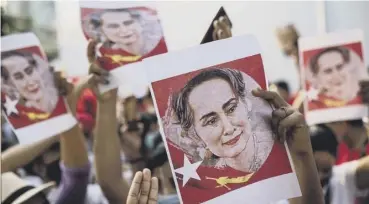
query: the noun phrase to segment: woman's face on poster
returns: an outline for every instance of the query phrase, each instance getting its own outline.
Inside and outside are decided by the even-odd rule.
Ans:
[[[27,100],[36,101],[42,99],[43,95],[43,91],[42,78],[37,70],[41,68],[35,65],[30,63],[28,59],[24,57],[15,55],[2,60],[2,64],[5,68],[9,74],[9,78],[15,86],[21,96]]]
[[[142,28],[138,21],[132,17],[130,13],[123,11],[118,12],[114,11],[107,11],[101,15],[102,26],[102,30],[105,37],[114,43],[129,45],[139,42],[142,34]]]
[[[324,90],[327,95],[335,97],[339,99],[346,99],[352,92],[350,84],[353,83],[351,76],[349,67],[350,63],[349,62],[345,62],[343,56],[338,52],[329,52],[324,54],[319,57],[317,65],[318,67],[318,71],[316,75],[317,81],[320,87]]]
[[[214,154],[222,158],[231,158],[240,154],[246,147],[246,143],[251,135],[249,126],[247,109],[244,103],[236,96],[228,83],[222,79],[212,79],[202,83],[193,89],[189,95],[189,103],[194,115],[194,127],[197,134],[204,142],[209,150]]]

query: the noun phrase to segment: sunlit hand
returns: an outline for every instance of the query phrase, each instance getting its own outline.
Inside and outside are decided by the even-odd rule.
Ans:
[[[87,47],[87,54],[88,60],[90,64],[89,70],[89,74],[92,75],[92,81],[90,81],[90,87],[92,91],[93,91],[100,103],[100,104],[103,103],[112,102],[116,103],[117,89],[115,89],[108,91],[103,94],[100,93],[98,89],[98,84],[105,84],[105,85],[109,84],[109,72],[101,67],[100,64],[97,59],[96,54],[96,47],[98,43],[97,41],[91,40],[90,40]]]
[[[61,72],[57,71],[56,73],[52,67],[51,70],[54,76],[54,80],[55,86],[56,87],[58,91],[60,96],[64,96],[67,100],[67,102],[71,111],[74,116],[76,112],[77,101],[80,95],[83,90],[88,85],[84,84],[80,84],[77,86],[75,86],[66,79]]]
[[[227,16],[221,16],[221,17],[213,22],[214,31],[213,32],[212,37],[213,35],[213,40],[218,40],[227,38],[232,37],[231,26],[231,24]]]
[[[158,202],[158,179],[155,177],[151,177],[151,171],[147,169],[144,169],[142,173],[141,171],[136,172],[130,188],[127,200],[127,204],[157,204]]]
[[[262,90],[263,89],[257,89],[252,91],[254,96],[262,98],[266,100],[273,105],[275,109],[272,113],[272,127],[277,136],[277,140],[283,143],[287,141],[290,151],[296,154],[300,154],[311,153],[311,147],[310,140],[309,131],[303,116],[301,113],[291,107],[280,95],[275,92]]]

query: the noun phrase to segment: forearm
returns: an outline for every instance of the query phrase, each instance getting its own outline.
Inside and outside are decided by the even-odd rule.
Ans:
[[[290,200],[290,204],[308,204],[312,203],[317,204],[324,204],[323,196],[323,192],[320,184],[316,166],[312,153],[313,152],[309,152],[309,153],[298,155],[291,154],[295,169],[298,179],[302,194],[302,197],[296,198]]]
[[[73,128],[61,134],[60,142],[61,148],[61,158],[64,165],[69,168],[79,168],[83,167],[87,165],[89,161],[88,159],[87,148],[84,136],[81,130],[78,126],[79,125],[75,125]]]
[[[111,203],[116,202],[124,203],[126,200],[129,188],[127,182],[123,179],[122,174],[122,170],[120,154],[121,148],[119,138],[117,132],[116,109],[115,104],[99,104],[97,112],[97,120],[94,138],[94,148],[96,171],[97,180],[103,191],[105,195]]]
[[[1,170],[2,174],[4,172],[13,171],[18,168],[26,165],[44,152],[51,146],[59,140],[59,136],[54,136],[38,142],[28,145],[17,145],[10,148],[9,149],[2,153],[1,158],[2,165],[1,166]]]

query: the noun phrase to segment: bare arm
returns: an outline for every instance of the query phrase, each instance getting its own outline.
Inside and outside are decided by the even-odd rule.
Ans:
[[[26,145],[22,145],[20,144],[12,147],[2,153],[1,158],[2,167],[1,170],[2,174],[4,172],[13,171],[16,169],[26,165],[44,152],[51,146],[59,140],[59,136],[55,136],[55,137],[48,138],[32,144]]]
[[[116,90],[114,90],[111,98],[107,101],[100,101],[97,110],[97,119],[95,133],[94,149],[96,170],[97,180],[105,195],[110,203],[125,203],[128,195],[129,186],[122,176],[122,167],[120,155],[121,148],[119,138],[117,134],[116,105]]]
[[[302,196],[298,198],[294,198],[289,200],[290,204],[307,204],[311,203],[322,204],[324,203],[323,198],[323,192],[319,180],[316,166],[315,162],[312,152],[306,154],[298,155],[291,153],[291,155],[294,165],[295,169],[298,179],[302,194]]]
[[[308,127],[305,122],[304,117],[301,113],[291,107],[287,102],[282,99],[280,95],[274,92],[262,90],[253,90],[254,96],[260,97],[270,102],[276,108],[273,112],[272,117],[272,125],[274,130],[277,134],[278,141],[283,142],[287,142],[294,165],[302,193],[302,196],[298,198],[290,199],[290,203],[295,204],[324,204],[323,193],[320,183],[315,162],[313,155]]]
[[[75,125],[73,128],[61,134],[60,142],[61,150],[61,159],[66,168],[79,168],[87,166],[89,162],[87,153],[87,149],[84,137],[81,130],[78,126],[79,125]]]
[[[368,189],[369,187],[369,156],[367,156],[357,161],[359,162],[358,166],[356,170],[356,182],[357,188],[361,190]]]

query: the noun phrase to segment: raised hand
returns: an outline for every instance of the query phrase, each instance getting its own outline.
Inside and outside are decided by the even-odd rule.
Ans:
[[[105,84],[105,85],[109,84],[109,72],[101,67],[100,64],[97,59],[96,54],[96,47],[98,43],[94,40],[90,40],[87,47],[87,57],[90,64],[89,71],[90,76],[91,74],[92,80],[89,82],[91,90],[93,91],[100,103],[103,103],[109,101],[116,101],[117,89],[114,89],[103,94],[100,93],[98,89],[98,84]]]
[[[212,36],[213,36],[213,40],[218,40],[227,38],[232,37],[231,26],[231,24],[227,16],[222,16],[218,18],[220,19],[214,21],[213,24],[214,30]]]
[[[291,151],[298,154],[306,153],[310,153],[312,151],[310,141],[309,131],[303,116],[300,112],[292,108],[278,93],[261,89],[257,89],[252,91],[253,95],[257,97],[263,98],[273,105],[275,109],[272,113],[272,127],[275,132],[277,136],[277,140],[283,143],[286,141]]]
[[[144,169],[142,173],[141,171],[136,172],[130,188],[126,204],[157,204],[158,202],[158,179],[155,177],[151,177],[151,171],[147,169]]]

